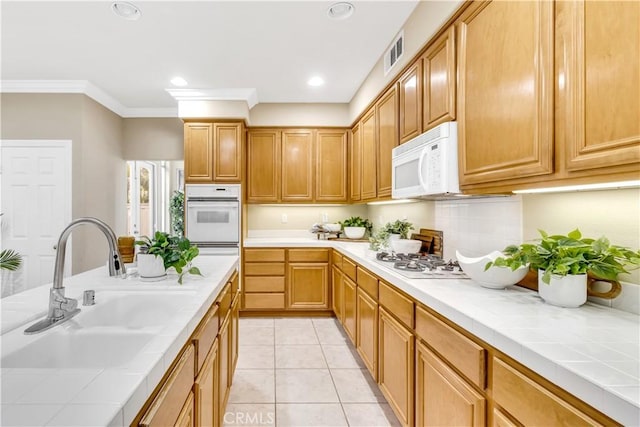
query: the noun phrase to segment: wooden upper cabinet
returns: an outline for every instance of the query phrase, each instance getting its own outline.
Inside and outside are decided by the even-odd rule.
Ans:
[[[213,149],[213,123],[185,123],[184,130],[184,156],[185,182],[190,183],[213,182],[213,167],[212,163]]]
[[[565,167],[568,172],[583,171],[598,168],[608,168],[602,173],[610,173],[626,168],[637,175],[637,165],[640,161],[640,11],[640,3],[636,1],[572,1],[556,3],[556,39],[557,93],[558,117],[556,130],[558,143],[564,147]]]
[[[360,123],[361,140],[361,201],[375,199],[377,195],[377,153],[376,130],[376,119],[375,110],[373,107],[363,118]]]
[[[347,132],[344,130],[318,130],[316,136],[315,200],[319,202],[344,202],[348,201],[347,186],[348,177],[347,172]]]
[[[247,150],[247,201],[262,203],[277,202],[280,197],[280,192],[281,132],[273,130],[262,130],[260,131],[249,131],[248,135]]]
[[[242,167],[244,139],[244,127],[242,123],[213,123],[213,182],[241,183],[242,179],[243,173]]]
[[[361,199],[362,160],[362,151],[360,123],[358,123],[353,128],[351,132],[350,151],[350,199],[353,201],[360,201]]]
[[[392,149],[396,147],[399,143],[398,124],[398,104],[397,89],[395,85],[376,103],[378,153],[377,160],[377,197],[391,196],[392,184]]]
[[[312,130],[288,130],[282,132],[282,187],[281,200],[286,202],[305,201],[312,202],[313,197],[314,158],[313,151],[314,135]]]
[[[455,28],[453,25],[430,46],[422,57],[423,77],[423,114],[422,129],[425,131],[444,122],[456,120],[456,72],[455,49]]]
[[[418,135],[422,132],[422,70],[421,62],[417,61],[414,65],[407,70],[399,79],[399,103],[400,143],[405,142]]]
[[[514,178],[553,174],[553,2],[542,1],[537,2],[483,1],[471,4],[463,13],[457,22],[458,32],[458,65],[459,75],[458,98],[458,130],[460,181],[462,189],[474,184],[481,184]]]

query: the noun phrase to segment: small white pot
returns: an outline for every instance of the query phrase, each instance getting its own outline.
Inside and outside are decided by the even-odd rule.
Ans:
[[[543,283],[542,277],[544,274],[544,270],[538,270],[538,292],[540,296],[546,303],[562,307],[575,308],[579,307],[585,303],[587,299],[587,274],[559,276],[560,275],[551,275],[550,284]]]
[[[141,278],[160,278],[165,276],[166,274],[162,257],[152,254],[142,254],[138,253],[137,256],[137,260],[138,272]]]
[[[352,239],[359,239],[363,238],[366,231],[366,227],[344,227],[344,231],[347,238]]]

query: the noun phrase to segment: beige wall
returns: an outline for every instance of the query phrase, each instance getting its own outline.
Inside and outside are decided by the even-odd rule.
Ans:
[[[393,222],[397,220],[407,220],[413,224],[414,228],[410,233],[417,233],[420,228],[432,228],[435,220],[434,202],[430,201],[417,201],[412,203],[384,205],[368,205],[367,214],[374,225],[374,229],[380,228],[389,222]]]
[[[387,76],[384,75],[384,64],[382,56],[373,68],[352,99],[349,105],[349,121],[353,122],[364,110],[373,99],[381,92],[383,88],[395,78],[398,73],[435,33],[446,20],[452,15],[462,2],[461,0],[436,1],[420,1],[417,6],[404,25],[404,54]]]
[[[184,130],[183,121],[178,118],[127,118],[123,120],[123,158],[127,160],[183,160],[184,156],[184,146],[183,142],[184,134]]]
[[[322,215],[326,213],[328,217],[328,222],[334,222],[341,221],[352,216],[356,216],[367,217],[367,205],[323,206],[300,206],[282,205],[276,206],[254,205],[249,205],[247,211],[248,230],[310,230],[313,224],[322,222]],[[287,215],[287,223],[282,224],[282,214]]]
[[[126,186],[125,162],[122,158],[122,119],[118,116],[86,96],[79,94],[1,94],[1,139],[68,139],[72,141],[72,218],[89,215],[98,217],[113,227],[115,232],[122,234],[126,228]],[[106,260],[107,246],[103,236],[99,232],[82,228],[73,232],[72,264],[74,274],[104,264]]]
[[[347,127],[351,125],[348,104],[330,103],[322,104],[312,103],[306,104],[302,103],[280,104],[267,103],[265,104],[258,104],[251,109],[249,122],[250,126],[330,126]]]

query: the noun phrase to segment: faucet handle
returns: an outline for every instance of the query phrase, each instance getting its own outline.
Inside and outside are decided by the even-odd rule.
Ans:
[[[64,298],[64,300],[60,302],[60,308],[66,311],[72,311],[76,309],[78,305],[78,301],[76,299],[70,298]]]

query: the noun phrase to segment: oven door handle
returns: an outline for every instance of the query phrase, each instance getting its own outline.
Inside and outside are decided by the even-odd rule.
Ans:
[[[232,208],[239,209],[239,202],[236,201],[234,202],[206,201],[208,202],[192,201],[187,201],[187,209],[192,208]]]

